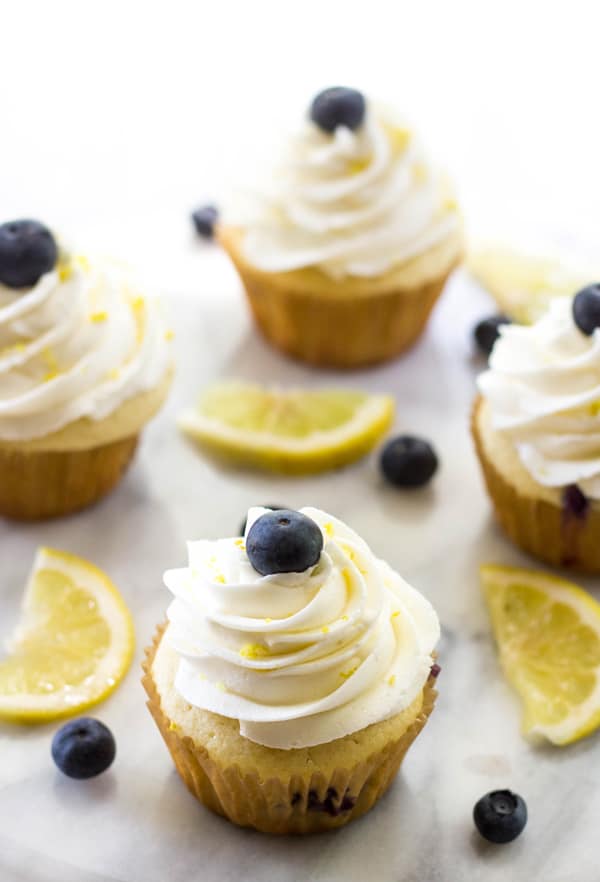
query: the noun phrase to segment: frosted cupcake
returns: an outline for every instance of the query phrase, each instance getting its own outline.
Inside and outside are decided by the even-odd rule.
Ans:
[[[151,711],[187,788],[205,805],[235,823],[271,833],[309,833],[339,827],[368,811],[388,788],[408,748],[426,722],[434,704],[437,671],[432,654],[439,636],[439,622],[430,604],[385,563],[348,527],[321,511],[308,507],[299,512],[254,509],[249,511],[245,537],[188,543],[189,566],[165,573],[165,583],[175,597],[168,610],[168,625],[161,627],[147,655],[144,682]]]
[[[600,294],[597,286],[589,286],[572,299],[564,296],[553,301],[544,315],[532,326],[504,325],[492,352],[489,369],[479,379],[480,396],[473,413],[473,432],[486,483],[500,524],[517,545],[540,559],[557,566],[567,566],[592,573],[600,571]]]
[[[463,245],[460,217],[446,181],[430,167],[414,133],[392,113],[365,100],[360,92],[336,87],[317,95],[302,129],[291,140],[263,191],[249,196],[243,208],[227,211],[217,233],[241,275],[256,322],[269,340],[287,353],[316,364],[348,368],[384,361],[403,352],[419,337],[452,269],[460,260]]]
[[[156,302],[142,296],[116,269],[88,264],[86,259],[60,253],[50,230],[35,221],[17,221],[0,225],[0,515],[29,520],[56,516],[79,510],[101,498],[119,481],[133,456],[142,427],[157,412],[167,393],[172,369],[166,331]]]

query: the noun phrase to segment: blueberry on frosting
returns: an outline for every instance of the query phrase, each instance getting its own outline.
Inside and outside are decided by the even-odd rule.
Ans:
[[[300,512],[285,509],[264,514],[257,519],[249,530],[246,541],[246,551],[251,564],[261,575],[269,575],[279,573],[303,572],[318,562],[323,546],[323,536],[320,528],[313,520]]]
[[[331,87],[319,93],[313,100],[310,110],[310,118],[319,128],[328,133],[333,133],[338,126],[343,126],[353,131],[359,128],[363,122],[366,110],[366,102],[362,93],[354,89],[342,87]]]
[[[577,293],[573,301],[573,318],[576,325],[585,335],[591,336],[596,329],[600,327],[600,283],[595,283],[589,285]]]
[[[54,237],[47,227],[35,220],[23,219],[0,224],[0,283],[15,289],[27,287],[36,284],[40,277],[54,268],[58,257],[58,250]]]

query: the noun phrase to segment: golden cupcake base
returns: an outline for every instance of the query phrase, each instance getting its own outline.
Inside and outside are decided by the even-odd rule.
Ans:
[[[0,443],[0,515],[18,520],[31,521],[56,517],[76,512],[97,502],[118,483],[133,458],[138,442],[138,435],[88,449],[68,451],[55,451],[21,450],[13,446],[3,447]]]
[[[516,545],[539,560],[556,567],[563,567],[589,574],[600,574],[600,510],[591,503],[585,512],[578,514],[565,509],[559,491],[550,491],[533,481],[522,465],[511,443],[490,428],[486,404],[478,397],[473,409],[471,427],[477,453],[488,492],[493,504],[496,518],[505,532]]]
[[[413,712],[402,714],[354,734],[317,747],[283,751],[257,745],[240,736],[237,722],[190,706],[179,697],[176,718],[165,709],[153,668],[164,630],[161,625],[146,653],[143,682],[148,696],[148,707],[165,741],[176,767],[188,790],[209,809],[238,825],[273,834],[309,834],[339,828],[367,812],[388,789],[408,749],[426,723],[433,708],[436,695],[434,676],[430,677]],[[168,688],[173,692],[172,671],[167,678]]]
[[[233,228],[221,227],[218,234],[220,241],[234,263],[243,283],[253,315],[260,330],[273,345],[287,354],[315,365],[349,369],[368,366],[394,358],[410,348],[420,336],[451,272],[459,262],[461,245],[454,241],[427,266],[428,272],[411,272],[409,267],[398,273],[392,272],[377,279],[343,279],[336,282],[314,268],[284,273],[269,273],[258,270],[246,261],[241,250],[242,232]]]

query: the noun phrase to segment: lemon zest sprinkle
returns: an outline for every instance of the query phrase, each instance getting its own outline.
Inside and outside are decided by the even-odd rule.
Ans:
[[[421,183],[427,180],[428,174],[427,168],[424,163],[416,162],[412,167],[412,171],[413,179],[417,182]]]
[[[329,633],[329,627],[325,625],[321,628],[321,632],[325,634]]]
[[[333,536],[333,526],[331,522],[326,522],[323,526],[323,530],[329,538]]]
[[[175,335],[175,333],[172,329],[168,329],[165,333],[164,337],[166,341],[170,341],[174,339]]]
[[[399,616],[400,614],[400,610],[395,610],[391,615],[391,619],[393,619]]]
[[[217,574],[215,577],[215,582],[222,584],[225,584],[225,576],[222,574]]]
[[[266,617],[264,620],[267,624],[272,622],[272,618],[270,617]]]
[[[257,659],[267,657],[271,654],[268,648],[261,644],[257,643],[247,643],[239,650],[239,654],[242,658],[253,659]]]
[[[73,271],[72,266],[68,263],[64,263],[58,266],[58,274],[60,282],[64,282],[71,278]]]
[[[99,312],[92,313],[89,318],[91,322],[96,323],[102,323],[108,319],[108,313],[105,311],[97,311]]]
[[[346,672],[340,672],[340,677],[345,680],[349,678],[355,673],[358,668],[358,665],[357,665],[353,667],[353,668]]]
[[[223,681],[216,681],[215,686],[219,691],[226,692],[228,691]]]
[[[84,272],[89,272],[90,268],[90,263],[88,259],[85,255],[76,255],[74,259],[80,267]]]
[[[390,686],[394,686],[396,679],[395,675],[391,675],[388,679],[388,681],[387,681]]]

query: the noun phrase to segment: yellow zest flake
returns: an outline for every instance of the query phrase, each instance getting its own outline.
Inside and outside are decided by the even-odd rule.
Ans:
[[[399,616],[400,614],[400,610],[395,610],[391,615],[391,619],[393,619]]]
[[[175,335],[175,333],[172,329],[168,329],[165,333],[164,337],[166,341],[170,341],[174,339]]]
[[[328,537],[332,537],[334,533],[333,526],[331,522],[328,522],[324,524],[322,528]]]
[[[114,380],[118,379],[120,375],[120,371],[119,368],[113,368],[107,372],[106,376],[108,379],[112,379]]]
[[[179,727],[178,726],[175,722],[171,721],[170,722],[168,727],[170,731],[178,731]]]
[[[600,413],[600,400],[591,402],[588,406],[588,413],[592,416],[598,416]]]
[[[58,276],[60,281],[64,282],[70,279],[72,275],[73,271],[72,267],[70,263],[64,263],[59,265],[58,270]]]
[[[217,574],[215,577],[214,581],[221,584],[225,584],[225,578],[223,574]]]
[[[449,198],[444,201],[444,206],[443,204],[444,209],[448,212],[454,212],[458,210],[458,204],[456,200],[452,198]]]
[[[92,313],[89,318],[91,322],[96,323],[102,323],[108,319],[108,313],[105,311],[97,311],[99,312]]]
[[[58,376],[60,372],[56,370],[50,370],[44,375],[43,380],[44,383],[50,382]]]
[[[324,626],[321,628],[321,632],[325,634],[329,633],[329,629],[330,630],[328,626]]]
[[[132,299],[131,303],[132,309],[136,312],[142,311],[145,305],[145,299],[141,296],[137,296]]]
[[[357,665],[353,667],[353,668],[346,672],[340,672],[340,677],[345,680],[349,678],[355,673],[358,668],[358,665]]]
[[[349,621],[349,616],[347,615],[345,615],[341,617],[342,622],[343,621]]]
[[[413,179],[417,182],[422,183],[427,180],[428,176],[427,168],[425,164],[421,162],[416,162],[412,167],[412,171]]]
[[[371,157],[365,157],[365,158],[353,160],[349,162],[348,166],[348,170],[351,175],[355,175],[359,174],[365,170],[369,165],[371,161]]]
[[[268,648],[261,644],[257,643],[247,643],[239,650],[239,654],[242,658],[253,659],[257,659],[271,656]]]
[[[396,156],[404,152],[412,136],[410,130],[400,127],[390,126],[388,129],[388,135],[393,152]]]
[[[90,264],[88,258],[83,255],[76,255],[74,260],[80,267],[84,272],[89,272],[90,268]]]
[[[41,354],[45,364],[48,369],[43,378],[43,382],[48,382],[56,377],[60,372],[59,365],[55,355],[51,348],[47,348],[43,350]]]
[[[239,538],[237,539],[236,539],[234,544],[242,550],[245,550],[245,544],[243,540],[244,539]]]
[[[219,691],[223,692],[227,692],[228,691],[223,681],[217,681],[214,685]]]
[[[267,624],[272,622],[272,618],[270,617],[266,617],[264,620]]]
[[[395,675],[391,675],[388,679],[388,681],[387,681],[390,686],[394,686],[396,679]]]

